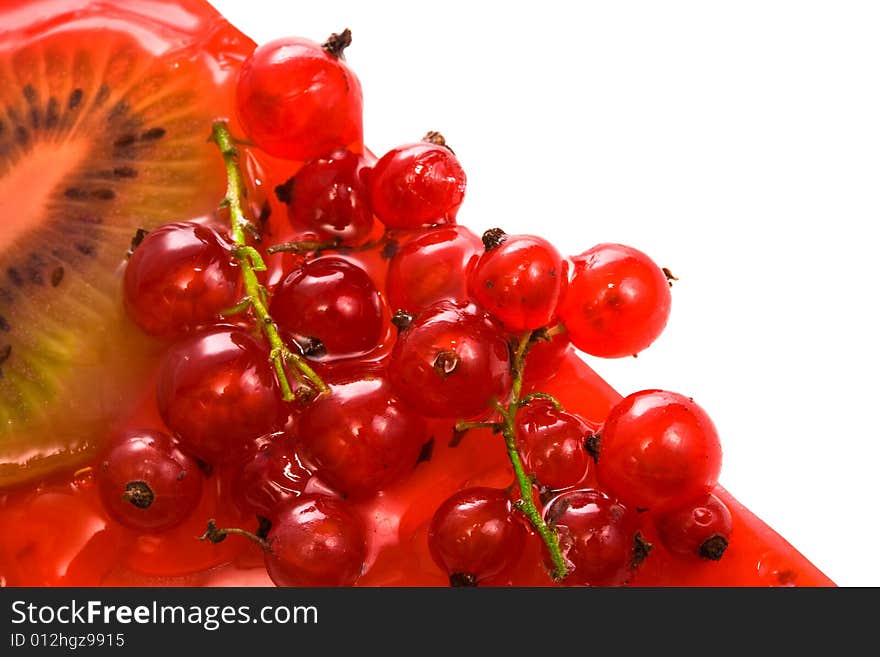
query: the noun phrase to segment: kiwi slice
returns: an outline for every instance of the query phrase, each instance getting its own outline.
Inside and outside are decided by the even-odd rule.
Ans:
[[[0,197],[0,489],[87,462],[144,389],[157,348],[126,320],[121,303],[121,274],[134,233],[168,222],[203,216],[216,209],[225,184],[220,157],[207,141],[214,118],[232,115],[235,71],[255,45],[223,20],[207,3],[198,1],[138,3],[26,2],[11,0],[0,11]]]

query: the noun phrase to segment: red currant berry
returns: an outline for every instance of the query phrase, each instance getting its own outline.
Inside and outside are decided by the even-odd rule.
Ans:
[[[365,175],[368,170],[363,158],[347,150],[339,150],[325,157],[310,161],[297,172],[289,192],[288,219],[295,230],[313,234],[320,241],[338,240],[341,244],[354,245],[361,243],[371,232],[373,225],[373,214],[368,202]]]
[[[363,355],[377,347],[385,332],[383,303],[371,278],[363,269],[342,258],[331,256],[324,256],[308,262],[292,272],[275,288],[270,307],[270,312],[282,332],[299,346],[304,355],[315,360]]]
[[[205,325],[219,321],[221,311],[237,304],[240,286],[240,274],[230,251],[230,246],[212,229],[200,224],[187,222],[168,224],[151,231],[135,249],[125,270],[124,283],[124,303],[129,316],[148,334],[160,337],[178,337]]]
[[[668,281],[662,270],[643,253],[633,248],[617,244],[601,244],[572,259],[573,267],[572,277],[559,309],[559,315],[568,330],[571,341],[579,349],[592,355],[613,358],[637,354],[655,341],[666,325],[670,313],[671,297]]]
[[[475,487],[459,491],[443,502],[434,514],[429,528],[428,541],[430,552],[436,564],[448,574],[452,586],[475,586],[482,581],[503,571],[517,560],[523,551],[527,534],[525,527],[514,515],[511,500],[505,491],[486,487]]]
[[[351,145],[359,147],[362,140],[362,94],[360,82],[341,57],[342,50],[350,41],[350,33],[346,31],[331,38],[323,46],[309,40],[294,37],[275,40],[257,47],[241,66],[236,93],[237,112],[242,125],[249,138],[261,149],[273,156],[290,160],[307,161]]]
[[[231,483],[231,496],[238,509],[243,513],[268,518],[284,503],[302,494],[311,474],[302,464],[296,451],[294,441],[282,436],[272,438],[255,443],[253,447],[240,462],[233,475]]]
[[[470,295],[479,305],[501,321],[508,330],[515,331],[533,330],[550,324],[556,313],[565,273],[561,256],[551,244],[542,238],[530,235],[506,235],[498,229],[492,229],[484,235],[485,250],[468,277]]]
[[[453,152],[445,146],[430,142],[421,142],[398,147],[385,154],[376,164],[370,177],[370,198],[374,213],[386,227],[394,229],[416,228],[422,226],[455,222],[457,212],[464,198],[466,183],[465,173]]]
[[[464,226],[451,225],[432,228],[404,244],[389,262],[387,289],[389,304],[393,310],[402,309],[417,315],[436,302],[443,300],[466,302],[468,298],[465,273],[470,263],[483,246],[478,236]]]
[[[306,406],[298,419],[297,430],[302,442],[303,456],[321,480],[348,497],[361,498],[369,496],[401,478],[415,466],[422,447],[428,438],[426,422],[394,396],[387,381],[380,378],[368,378],[331,386],[331,393],[320,397]]]
[[[585,448],[585,440],[594,433],[584,420],[572,414],[558,410],[549,401],[536,399],[517,411],[516,424],[519,448],[528,471],[536,476],[539,483],[552,489],[562,489],[575,485],[585,476],[591,459]]]
[[[97,469],[96,480],[102,502],[111,516],[125,526],[138,530],[158,532],[180,524],[194,511],[201,498],[204,476],[196,460],[178,449],[170,436],[159,431],[141,430],[128,432],[112,443]]]
[[[352,586],[361,574],[366,557],[366,533],[363,522],[343,500],[323,495],[305,494],[286,503],[270,518],[272,525],[266,539],[269,547],[265,559],[268,574],[277,586],[310,587]]]
[[[252,441],[279,428],[287,414],[270,362],[268,351],[263,343],[241,330],[220,327],[209,332],[193,336],[173,346],[166,355],[159,372],[157,391],[158,410],[167,427],[177,435],[185,449],[213,465],[234,458]]]
[[[659,390],[645,390],[627,396],[611,410],[601,430],[601,442],[598,464],[598,475],[600,483],[624,503],[633,507],[660,511],[680,506],[703,496],[715,486],[721,465],[722,451],[716,428],[705,411],[691,399],[676,393]]]
[[[509,347],[505,336],[497,322],[471,305],[464,306],[449,302],[439,302],[424,312],[398,337],[389,364],[389,375],[398,395],[419,413],[428,417],[461,418],[472,417],[486,411],[494,400],[505,398],[511,384]]]
[[[570,571],[563,582],[572,585],[607,586],[619,586],[626,583],[632,571],[636,528],[630,513],[622,506],[599,491],[588,489],[567,492],[554,499],[544,512],[546,522],[557,529],[562,552],[570,566]]]
[[[719,561],[727,548],[732,530],[732,516],[726,505],[714,495],[710,495],[704,499],[684,506],[658,516],[655,521],[662,543],[669,551],[682,557],[699,558]]]
[[[523,376],[525,388],[550,380],[557,372],[565,357],[570,351],[571,344],[566,331],[552,332],[549,340],[539,339],[531,346],[527,354]]]

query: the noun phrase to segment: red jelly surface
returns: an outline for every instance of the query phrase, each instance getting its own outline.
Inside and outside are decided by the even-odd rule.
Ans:
[[[163,535],[141,535],[112,522],[102,507],[89,470],[75,475],[0,495],[0,524],[5,538],[0,545],[0,583],[11,585],[71,586],[76,585],[270,585],[259,548],[235,537],[216,545],[196,540],[208,518],[217,518],[218,524],[243,522],[229,501],[222,503],[222,472],[211,478],[201,504],[191,520]],[[444,421],[430,424],[435,446],[430,461],[418,463],[409,477],[370,500],[355,505],[367,524],[368,548],[367,567],[357,586],[448,586],[448,579],[432,561],[427,544],[427,530],[434,511],[447,496],[464,487],[482,485],[501,487],[511,484],[512,474],[501,437],[483,429],[470,432],[456,448],[449,447],[452,423]],[[729,549],[719,562],[678,559],[663,549],[648,515],[643,513],[641,532],[655,547],[630,583],[636,586],[830,586],[834,584],[787,542],[719,487],[715,493],[729,506],[734,520]],[[575,355],[569,354],[554,377],[541,387],[559,398],[567,409],[599,424],[620,396]],[[531,535],[524,555],[515,567],[485,583],[490,585],[541,586],[553,584],[541,565],[541,542]],[[149,390],[137,414],[129,420],[132,426],[161,426]]]

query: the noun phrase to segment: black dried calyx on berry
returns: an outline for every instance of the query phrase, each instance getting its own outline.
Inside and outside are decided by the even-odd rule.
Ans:
[[[407,311],[399,308],[392,317],[390,321],[397,328],[398,332],[403,332],[411,325],[415,318],[415,316]]]
[[[506,239],[507,235],[501,228],[491,228],[483,233],[482,240],[484,247],[487,252],[503,244]]]

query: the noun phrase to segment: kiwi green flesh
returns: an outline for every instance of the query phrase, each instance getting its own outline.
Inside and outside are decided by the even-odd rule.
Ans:
[[[31,42],[23,49],[0,54],[0,398],[0,490],[63,467],[73,467],[91,458],[143,386],[158,346],[139,335],[121,310],[121,280],[126,254],[136,230],[211,213],[222,196],[224,182],[220,159],[206,140],[219,101],[200,93],[200,68],[185,58],[175,62],[148,55],[129,36],[104,32],[70,38],[49,36]],[[51,162],[24,181],[20,174],[29,164]]]

